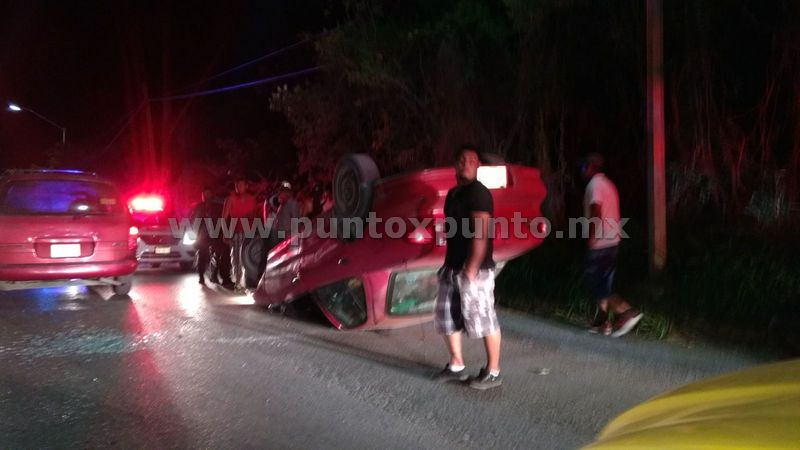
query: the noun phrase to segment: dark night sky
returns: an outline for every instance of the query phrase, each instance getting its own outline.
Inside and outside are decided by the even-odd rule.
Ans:
[[[0,167],[21,166],[43,163],[45,150],[60,141],[60,131],[31,114],[6,112],[5,104],[11,100],[36,111],[67,128],[68,151],[71,157],[97,152],[109,143],[124,118],[141,101],[145,85],[151,97],[175,93],[205,78],[299,40],[302,33],[316,33],[334,24],[334,15],[326,12],[326,0],[295,2],[290,0],[222,2],[91,1],[85,2],[20,0],[0,3],[0,100],[3,104],[0,120]],[[182,146],[205,152],[213,151],[216,138],[247,138],[279,125],[280,118],[268,110],[267,87],[189,100],[176,101],[169,105],[172,114],[168,127],[174,129],[174,139]],[[291,71],[315,65],[310,45],[198,87],[207,89]],[[103,157],[122,158],[123,144],[117,144]],[[154,121],[161,127],[162,106],[153,106]],[[124,133],[119,141],[130,142]]]

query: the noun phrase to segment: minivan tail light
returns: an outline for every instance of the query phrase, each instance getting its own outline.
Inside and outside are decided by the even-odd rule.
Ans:
[[[128,243],[128,250],[134,250],[137,248],[137,244],[139,233],[138,227],[134,226],[130,226],[129,230]]]

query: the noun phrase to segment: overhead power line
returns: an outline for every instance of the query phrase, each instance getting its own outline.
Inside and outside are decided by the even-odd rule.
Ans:
[[[117,140],[139,112],[150,102],[159,102],[192,98],[212,95],[244,89],[266,84],[274,82],[286,80],[302,76],[312,74],[320,70],[320,66],[315,66],[310,68],[275,76],[260,79],[228,86],[185,94],[176,95],[145,99],[133,110],[127,116],[127,118],[111,140],[98,154],[105,153]]]
[[[150,102],[159,101],[178,100],[211,95],[238,90],[252,87],[277,81],[280,81],[314,73],[320,70],[320,65],[309,68],[276,76],[269,77],[261,79],[213,89],[185,94],[175,95],[149,99]]]
[[[314,67],[299,71],[238,84],[209,90],[144,99],[136,108],[132,110],[121,120],[122,124],[113,137],[100,153],[103,153],[111,147],[133,120],[136,115],[150,102],[184,99],[209,95],[242,89],[313,73],[317,71],[320,67]],[[199,86],[255,64],[294,49],[314,40],[321,35],[308,37],[289,45],[273,51],[233,67],[180,90],[183,90]]]
[[[145,99],[133,110],[131,111],[123,121],[117,132],[105,147],[101,151],[100,153],[103,153],[111,147],[121,135],[123,132],[133,120],[137,113],[141,111],[148,102],[150,100]]]
[[[312,37],[309,37],[261,56],[226,70],[203,80],[197,82],[185,88],[179,90],[185,90],[190,88],[194,88],[201,85],[242,69],[253,65],[264,60],[274,57],[293,49],[301,46],[314,40],[316,36]]]

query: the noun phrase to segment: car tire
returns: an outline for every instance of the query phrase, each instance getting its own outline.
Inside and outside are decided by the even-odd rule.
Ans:
[[[373,182],[380,178],[379,170],[372,158],[365,154],[348,154],[342,158],[336,168],[333,181],[334,211],[338,217],[347,218],[365,218],[371,209]]]
[[[180,269],[182,271],[187,272],[193,269],[195,263],[186,261],[183,261],[179,263]]]
[[[117,281],[121,284],[116,284],[112,286],[113,291],[115,295],[126,295],[131,291],[133,278],[131,275],[125,276],[117,277]]]
[[[245,276],[245,286],[249,288],[253,288],[257,286],[263,274],[266,263],[268,247],[266,239],[256,238],[246,240],[242,250],[242,259]]]
[[[335,170],[333,182],[333,216],[339,222],[337,227],[339,239],[350,240],[355,237],[352,230],[348,233],[344,233],[343,227],[344,223],[342,219],[366,218],[372,207],[373,183],[381,177],[377,166],[372,158],[366,154],[346,154],[340,161]]]

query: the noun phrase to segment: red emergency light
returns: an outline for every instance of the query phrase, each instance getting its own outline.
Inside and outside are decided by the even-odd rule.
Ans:
[[[140,195],[131,199],[129,203],[131,211],[136,212],[142,212],[149,213],[162,212],[164,211],[165,203],[163,197],[156,195]]]

